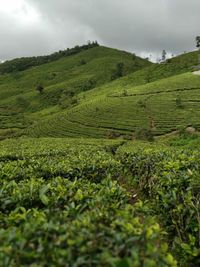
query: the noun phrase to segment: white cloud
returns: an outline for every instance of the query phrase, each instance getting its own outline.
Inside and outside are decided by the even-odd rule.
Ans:
[[[200,34],[199,26],[200,24],[200,0],[194,0],[111,0],[5,0],[0,0],[0,33],[1,37],[0,48],[0,58],[4,59],[18,56],[43,54],[62,49],[87,42],[87,40],[98,40],[102,44],[134,52],[143,55],[153,54],[155,58],[159,52],[165,49],[172,54],[195,49],[194,37]]]
[[[37,11],[29,4],[24,0],[0,0],[0,14],[12,18],[12,20],[16,21],[17,24],[31,24],[38,23],[39,21],[39,16]]]

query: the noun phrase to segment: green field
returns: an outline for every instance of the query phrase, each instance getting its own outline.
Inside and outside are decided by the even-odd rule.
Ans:
[[[198,65],[199,51],[184,54],[160,64],[155,64],[127,52],[92,44],[59,52],[49,56],[17,59],[0,64],[0,267],[44,267],[48,266],[79,267],[196,267],[200,265],[200,98],[200,76],[192,73],[194,66]]]

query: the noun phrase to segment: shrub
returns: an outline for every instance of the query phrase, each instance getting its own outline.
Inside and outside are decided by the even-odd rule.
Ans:
[[[144,129],[137,130],[135,134],[135,138],[139,140],[143,140],[150,141],[150,142],[154,141],[154,136],[151,130],[149,129],[142,128]]]
[[[36,89],[41,95],[43,93],[44,89],[45,88],[41,85],[37,85]]]
[[[81,59],[80,64],[81,65],[85,65],[86,63],[87,62],[83,59]]]
[[[16,102],[17,106],[19,106],[21,108],[26,109],[30,104],[30,103],[24,96],[20,95],[21,96],[16,97]]]
[[[142,108],[146,108],[146,104],[144,100],[138,100],[137,104]]]
[[[122,93],[122,97],[124,97],[128,96],[128,94],[127,90],[124,89]]]
[[[110,139],[114,139],[120,137],[120,134],[117,132],[111,130],[111,132],[110,130],[107,134],[107,138]]]
[[[182,150],[177,149],[159,148],[152,148],[147,148],[143,147],[132,151],[123,153],[120,158],[126,172],[129,170],[132,178],[132,187],[137,188],[137,192],[140,192],[152,207],[153,213],[159,215],[160,220],[164,229],[168,234],[169,243],[171,250],[180,262],[178,266],[185,267],[192,266],[193,267],[199,266],[200,262],[200,253],[199,244],[200,240],[199,231],[200,230],[199,225],[200,192],[199,171],[199,150],[191,150],[191,148]]]
[[[100,110],[99,107],[96,107],[95,110],[97,114]]]
[[[145,82],[148,83],[150,83],[151,82],[152,74],[150,71],[151,70],[147,71],[145,78]]]
[[[95,82],[97,81],[93,79],[89,79],[89,80],[83,83],[76,88],[81,92],[87,91],[92,89],[95,88],[97,82]]]
[[[179,95],[176,99],[176,107],[179,108],[183,108],[184,107],[182,101],[181,97]]]
[[[117,79],[121,77],[123,77],[124,73],[124,64],[125,63],[121,62],[117,64],[116,67],[116,68],[113,72],[112,77],[111,75],[111,80],[113,80]]]
[[[72,92],[67,92],[66,94],[62,94],[59,101],[59,106],[64,109],[69,107],[73,105],[75,105],[79,102],[78,101],[77,97],[76,97],[74,92],[70,91]]]

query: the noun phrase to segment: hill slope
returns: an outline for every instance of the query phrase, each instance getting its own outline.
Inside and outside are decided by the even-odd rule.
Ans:
[[[145,128],[151,129],[157,135],[168,133],[182,126],[194,125],[198,129],[200,89],[200,77],[190,73],[194,66],[198,64],[199,51],[188,53],[169,60],[161,64],[153,64],[132,54],[126,52],[104,47],[96,47],[71,56],[62,58],[56,61],[29,69],[24,71],[0,76],[0,107],[1,113],[0,136],[7,136],[15,132],[36,137],[40,136],[65,137],[102,137],[126,135],[130,137],[138,130]],[[38,84],[44,86],[44,92],[40,95],[35,89]]]
[[[7,135],[8,131],[16,130],[21,128],[25,128],[32,123],[32,114],[43,110],[43,113],[48,115],[69,107],[77,102],[76,95],[83,91],[87,91],[104,84],[116,78],[138,70],[152,64],[148,61],[135,56],[129,53],[104,47],[96,47],[71,56],[64,57],[56,61],[19,72],[15,72],[10,74],[0,75],[0,111],[1,109],[0,124],[1,134]],[[44,86],[44,94],[39,94],[35,89],[38,84]]]
[[[39,66],[43,64],[55,61],[61,58],[77,54],[85,50],[91,49],[92,48],[100,46],[97,42],[93,42],[91,43],[86,44],[88,45],[76,46],[74,48],[68,49],[54,53],[50,55],[34,57],[28,57],[18,58],[11,60],[9,60],[3,63],[0,63],[0,74],[6,74],[14,72],[21,71],[28,69],[34,66]]]
[[[115,131],[119,135],[127,135],[131,136],[134,132],[142,128],[150,128],[157,135],[168,133],[182,126],[185,127],[191,125],[200,130],[200,123],[199,119],[200,113],[200,76],[189,73],[186,73],[143,85],[138,86],[124,85],[120,86],[120,81],[117,82],[118,88],[115,83],[107,87],[107,90],[103,88],[103,95],[98,92],[95,95],[96,89],[87,93],[87,96],[80,95],[80,104],[68,110],[50,117],[33,126],[34,129],[29,129],[28,135],[35,136],[71,136],[106,137],[111,131]]]

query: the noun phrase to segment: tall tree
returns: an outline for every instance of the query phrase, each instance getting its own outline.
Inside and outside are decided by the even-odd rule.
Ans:
[[[164,62],[166,60],[166,56],[167,54],[166,50],[163,50],[162,53],[162,61]]]
[[[200,48],[200,36],[197,36],[196,39],[196,46],[199,50]]]
[[[124,76],[124,67],[125,67],[123,62],[121,62],[117,64],[116,67],[116,68],[113,72],[112,77],[111,75],[111,80],[114,80]]]

